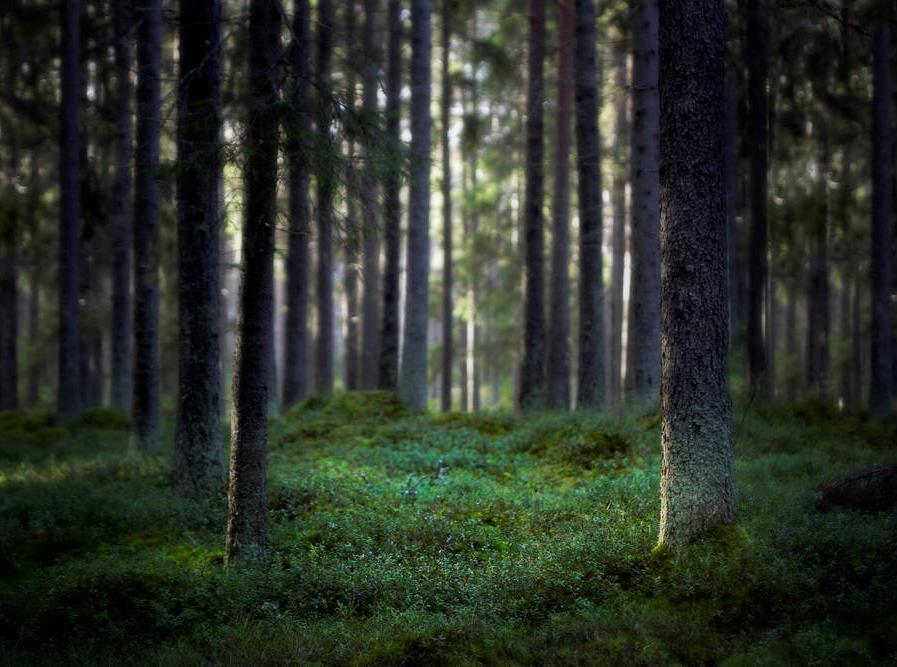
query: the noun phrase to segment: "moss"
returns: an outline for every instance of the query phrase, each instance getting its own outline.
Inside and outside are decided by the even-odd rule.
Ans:
[[[515,427],[515,417],[510,413],[449,413],[440,415],[433,418],[433,422],[439,426],[452,426],[469,429],[483,435],[492,436],[499,436],[509,434]]]

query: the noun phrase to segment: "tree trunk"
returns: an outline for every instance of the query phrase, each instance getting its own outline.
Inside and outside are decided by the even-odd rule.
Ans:
[[[786,378],[786,400],[790,403],[794,403],[797,399],[799,375],[797,371],[799,364],[799,353],[797,333],[797,280],[792,277],[787,296],[786,317],[786,347],[785,351],[788,364]]]
[[[346,391],[356,391],[360,385],[359,326],[360,322],[359,309],[359,270],[361,247],[360,241],[361,237],[357,212],[358,190],[357,172],[355,166],[355,140],[349,135],[346,140],[347,144],[347,155],[345,171],[345,194],[346,216],[344,227],[344,241],[345,263],[343,273],[343,284],[346,303],[346,334],[344,342],[344,386]],[[355,102],[357,59],[354,55],[356,38],[355,29],[355,19],[356,11],[355,0],[348,0],[345,9],[345,31],[347,59],[345,76],[346,86],[345,106],[352,114],[357,113]]]
[[[427,402],[427,353],[429,254],[429,224],[431,121],[430,113],[431,81],[430,65],[431,51],[431,0],[412,0],[411,125],[411,174],[410,178],[407,269],[407,289],[401,374],[399,388],[401,399],[414,410],[425,410]]]
[[[448,413],[452,406],[453,335],[453,283],[452,240],[451,161],[449,137],[452,88],[450,79],[449,67],[451,24],[451,0],[443,0],[442,27],[442,79],[441,112],[443,178],[442,183],[443,213],[443,282],[442,327],[443,333],[441,410]]]
[[[334,167],[329,159],[320,159],[316,170],[317,186],[317,224],[318,238],[317,293],[318,323],[315,374],[316,392],[327,395],[333,392],[333,342],[334,336],[332,239],[333,229],[333,201],[337,178]],[[333,9],[331,0],[320,0],[318,4],[317,29],[317,58],[316,67],[317,95],[317,149],[321,155],[327,155],[333,149],[330,128],[332,117],[331,64],[333,45]]]
[[[402,65],[401,46],[402,29],[400,0],[388,0],[388,39],[386,101],[386,136],[392,155],[384,180],[383,230],[385,251],[385,261],[383,277],[383,302],[380,338],[378,385],[383,390],[397,390],[398,384],[399,332],[400,223],[401,219],[400,199],[401,171],[396,163],[398,149],[400,144],[401,72]]]
[[[725,97],[726,105],[724,151],[724,158],[726,181],[726,203],[728,266],[727,270],[729,310],[729,322],[730,338],[738,337],[742,332],[742,310],[738,282],[741,269],[738,259],[737,244],[738,239],[737,216],[738,174],[738,156],[737,152],[738,134],[738,78],[736,72],[731,69],[727,72]]]
[[[610,407],[616,412],[620,409],[622,402],[622,339],[623,317],[623,288],[625,261],[626,207],[626,175],[625,171],[628,133],[628,82],[626,56],[626,50],[616,49],[615,62],[617,96],[614,155],[615,167],[612,183],[612,207],[613,213],[611,287],[609,291],[610,313],[609,321],[608,388],[608,399]]]
[[[547,359],[547,385],[546,408],[556,410],[567,410],[570,406],[570,330],[569,225],[571,128],[573,112],[573,58],[575,31],[574,24],[574,0],[560,0],[558,8],[559,13],[557,73],[557,110],[555,130],[555,170],[553,206],[552,260],[550,294],[550,308]]]
[[[657,86],[658,76],[658,0],[646,0],[635,4],[632,13],[634,41],[632,150],[631,155],[632,185],[631,276],[627,343],[626,402],[641,407],[654,407],[658,399],[660,372],[660,249],[658,153],[659,113]]]
[[[172,469],[175,488],[182,494],[195,497],[209,497],[224,479],[223,453],[220,441],[219,394],[219,266],[220,105],[221,6],[218,0],[197,3],[192,0],[180,0],[177,204],[178,217],[179,389],[175,445]]]
[[[524,210],[524,334],[519,403],[523,410],[542,409],[545,404],[545,328],[544,295],[543,183],[544,121],[543,117],[545,34],[545,0],[528,0],[529,38],[526,137],[526,196]]]
[[[721,127],[724,123],[725,51],[725,8],[722,0],[662,0],[660,28],[661,188],[662,234],[662,324],[663,358],[661,389],[662,421],[661,512],[659,543],[674,548],[684,546],[716,525],[736,521],[734,466],[731,438],[731,409],[727,384],[728,335],[725,186]]]
[[[808,385],[818,399],[827,399],[829,384],[829,350],[830,328],[829,305],[828,252],[828,196],[827,185],[830,167],[827,130],[820,121],[822,127],[820,168],[819,199],[820,203],[817,218],[812,221],[810,267],[807,301],[809,319],[807,333]]]
[[[277,110],[280,51],[280,13],[278,0],[251,0],[249,23],[249,112],[245,174],[245,209],[240,297],[240,312],[235,357],[226,551],[226,561],[249,560],[263,556],[267,545],[267,412],[271,334],[273,319],[273,257],[276,214],[278,114]]]
[[[308,327],[307,323],[309,291],[309,165],[307,156],[311,131],[310,102],[311,46],[309,0],[295,0],[292,31],[293,41],[289,54],[292,72],[288,117],[286,122],[289,145],[288,151],[289,221],[288,252],[286,263],[286,310],[284,332],[284,358],[283,403],[285,408],[305,398],[308,392]]]
[[[891,99],[890,29],[885,23],[875,28],[873,51],[873,90],[872,184],[873,188],[872,203],[871,266],[870,270],[872,299],[871,362],[869,406],[871,415],[878,418],[888,415],[893,409],[891,314],[890,301],[893,237],[892,233],[893,217],[892,204],[893,170],[892,160]]]

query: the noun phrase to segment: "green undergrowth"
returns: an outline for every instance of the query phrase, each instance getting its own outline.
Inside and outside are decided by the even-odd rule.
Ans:
[[[127,450],[127,421],[113,413],[95,412],[76,424],[61,426],[45,413],[0,414],[0,662],[12,664],[462,664],[889,664],[897,658],[897,514],[818,513],[813,487],[855,467],[897,458],[897,429],[816,405],[757,408],[736,403],[733,415],[741,523],[717,530],[681,555],[654,550],[659,514],[659,425],[656,415],[553,414],[522,416],[506,413],[419,415],[410,413],[390,394],[375,392],[309,399],[271,424],[269,491],[270,563],[265,569],[227,569],[223,566],[224,490],[207,504],[174,498],[168,484],[168,453],[145,458]]]

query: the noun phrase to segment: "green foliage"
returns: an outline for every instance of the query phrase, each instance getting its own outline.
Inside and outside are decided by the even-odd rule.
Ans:
[[[269,511],[271,562],[265,569],[226,570],[222,563],[225,497],[201,505],[176,498],[168,487],[166,460],[127,453],[125,423],[113,414],[94,414],[49,442],[24,444],[18,434],[57,428],[49,414],[0,414],[0,662],[151,662],[155,664],[672,664],[748,664],[888,662],[897,658],[897,613],[892,592],[897,584],[897,514],[816,513],[811,490],[817,483],[896,452],[892,425],[874,424],[819,408],[767,408],[737,416],[736,451],[742,522],[718,530],[681,555],[654,550],[659,512],[659,431],[653,416],[621,420],[598,414],[552,414],[524,417],[506,413],[409,415],[390,393],[371,392],[308,400],[272,424]],[[23,458],[26,447],[42,451]]]

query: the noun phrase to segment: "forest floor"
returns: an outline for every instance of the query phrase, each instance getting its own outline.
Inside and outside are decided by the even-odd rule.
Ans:
[[[146,458],[127,451],[127,421],[107,411],[92,412],[74,428],[57,427],[49,413],[0,414],[0,663],[9,664],[481,664],[893,664],[897,658],[897,513],[818,512],[813,487],[857,467],[897,459],[897,423],[878,425],[817,404],[759,409],[736,405],[734,417],[741,524],[715,533],[678,558],[654,550],[659,516],[659,421],[656,415],[616,419],[593,414],[410,416],[387,394],[373,393],[309,400],[272,424],[269,490],[271,565],[266,569],[229,570],[222,566],[226,500],[224,492],[208,505],[178,500],[168,485],[169,454]]]

